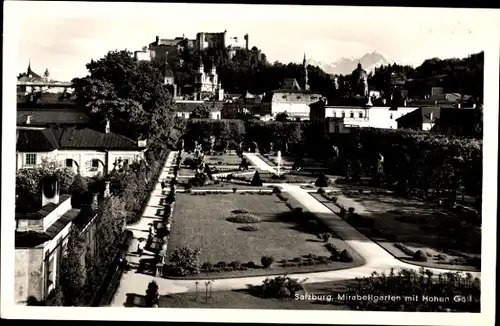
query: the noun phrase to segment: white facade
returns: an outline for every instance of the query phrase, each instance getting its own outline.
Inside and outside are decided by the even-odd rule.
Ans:
[[[105,170],[105,163],[108,167],[108,171],[112,170],[114,166],[113,164],[117,159],[128,160],[129,164],[144,158],[144,150],[140,151],[107,151],[107,152],[95,150],[55,150],[51,152],[17,152],[16,157],[17,169],[28,168],[32,168],[41,164],[43,158],[47,157],[58,162],[63,166],[67,166],[73,168],[75,172],[79,171],[82,176],[91,177],[98,175],[99,173],[104,174]]]
[[[310,109],[309,105],[317,101],[321,98],[321,94],[306,94],[298,92],[277,92],[273,95],[271,103],[262,103],[262,111],[270,114],[274,117],[280,113],[286,112],[291,119],[298,118],[302,120],[309,120],[310,113]]]
[[[388,107],[370,107],[366,108],[362,107],[342,106],[330,106],[325,108],[325,118],[331,117],[344,118],[344,124],[347,126],[370,127],[374,128],[397,129],[397,123],[396,119],[411,112],[418,109],[417,107],[398,107],[397,110],[392,110]]]

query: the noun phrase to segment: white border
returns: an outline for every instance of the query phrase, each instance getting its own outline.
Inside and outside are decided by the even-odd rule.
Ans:
[[[156,309],[138,310],[127,308],[76,308],[34,307],[14,306],[13,301],[14,230],[15,224],[13,219],[15,172],[14,156],[15,152],[16,91],[14,81],[18,73],[15,68],[18,35],[17,30],[16,17],[23,14],[17,8],[15,2],[6,1],[4,14],[3,93],[2,146],[2,195],[1,225],[2,235],[1,277],[1,318],[90,320],[163,321],[236,322],[299,323],[328,324],[336,323],[347,324],[375,324],[436,325],[486,325],[493,324],[494,318],[495,296],[496,219],[498,135],[499,87],[499,51],[500,11],[464,9],[471,17],[477,14],[476,22],[484,27],[485,73],[484,125],[483,202],[482,261],[482,309],[480,314],[458,313],[379,312],[349,311],[248,310],[244,309],[193,309],[189,312],[184,309]],[[122,10],[119,3],[85,3],[51,2],[57,6],[61,13],[69,10],[80,15],[108,15],[112,12],[113,18],[133,14],[137,16],[153,9],[151,4],[128,3],[135,10]],[[304,12],[313,12],[315,19],[322,17],[321,9],[301,6],[299,11],[291,6],[284,6],[282,12],[283,16],[274,19],[296,19],[304,19]],[[439,12],[453,14],[460,9],[428,9],[435,14]],[[397,8],[412,21],[411,14],[407,10],[427,10],[419,9]],[[41,1],[35,4],[41,8],[48,5]],[[366,8],[365,10],[384,10],[381,8]],[[348,8],[354,12],[363,8]],[[262,15],[266,15],[266,10],[261,9]],[[294,14],[301,11],[300,17]],[[184,4],[178,6],[193,6]]]

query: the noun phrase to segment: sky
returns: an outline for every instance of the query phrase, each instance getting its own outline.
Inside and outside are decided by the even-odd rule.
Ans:
[[[476,9],[446,9],[316,6],[281,6],[210,4],[190,4],[50,2],[7,1],[3,12],[16,18],[10,31],[17,33],[17,59],[16,66],[18,73],[26,71],[29,60],[33,70],[41,75],[48,68],[53,79],[67,81],[87,74],[85,64],[92,59],[99,59],[111,50],[139,50],[153,41],[157,35],[163,38],[172,38],[184,35],[193,40],[198,32],[221,32],[227,29],[229,36],[239,36],[240,40],[248,32],[250,47],[257,46],[267,55],[269,61],[300,62],[304,54],[316,61],[331,63],[343,57],[360,57],[366,53],[377,51],[402,64],[420,65],[427,58],[437,57],[441,58],[462,57],[484,50],[486,30],[491,29],[492,12]]]

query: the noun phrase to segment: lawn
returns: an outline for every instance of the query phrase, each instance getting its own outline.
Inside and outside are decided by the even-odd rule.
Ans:
[[[353,252],[354,262],[348,263],[335,261],[328,264],[304,266],[295,263],[293,267],[281,267],[279,261],[284,260],[290,261],[311,254],[318,256],[329,257],[330,253],[324,246],[323,242],[314,235],[307,232],[294,221],[290,219],[291,211],[284,202],[272,194],[253,194],[237,193],[196,195],[179,193],[176,200],[169,246],[169,250],[186,246],[191,248],[200,247],[202,251],[200,258],[200,263],[208,262],[214,264],[221,262],[229,263],[235,261],[243,263],[254,262],[258,267],[239,271],[210,273],[217,276],[232,277],[247,275],[258,275],[279,274],[285,271],[296,272],[305,272],[349,268],[362,265],[362,259]],[[248,224],[234,223],[226,220],[234,215],[234,210],[244,210],[260,219],[260,223],[252,224],[258,227],[258,231],[243,231],[238,229]],[[275,262],[271,268],[265,269],[260,267],[261,258],[266,255],[273,256]],[[330,240],[338,249],[345,249],[345,243],[336,237]],[[204,278],[203,273],[193,277]]]
[[[222,309],[226,308],[233,309],[284,309],[307,310],[355,310],[356,301],[342,300],[337,295],[356,289],[359,284],[357,280],[343,280],[320,283],[313,283],[305,284],[305,288],[310,295],[314,294],[318,299],[305,300],[285,299],[269,299],[260,297],[256,292],[249,289],[243,290],[215,291],[207,296],[205,292],[205,287],[200,284],[200,289],[197,294],[193,292],[173,294],[160,297],[159,307],[170,308],[217,308]],[[450,303],[435,303],[443,306],[440,312],[449,307],[451,311],[468,312],[479,312],[480,306],[480,302],[468,303],[455,303],[452,299]],[[410,304],[398,307],[405,311],[434,311],[423,305],[417,310],[418,302],[413,306]],[[382,303],[376,310],[387,310]],[[385,293],[369,293],[375,295],[382,295]]]
[[[364,217],[372,218],[374,222],[374,228],[356,227],[360,231],[374,240],[396,257],[411,263],[429,267],[471,270],[480,270],[481,244],[481,229],[470,225],[460,226],[461,217],[457,214],[449,211],[433,203],[393,196],[388,194],[376,193],[366,191],[363,193],[336,194],[338,203],[346,208],[353,207],[357,213]],[[417,262],[412,260],[412,253],[422,249],[429,258],[427,262]],[[310,194],[320,201],[330,206],[336,206],[332,203],[318,194]],[[402,248],[397,243],[403,244]]]

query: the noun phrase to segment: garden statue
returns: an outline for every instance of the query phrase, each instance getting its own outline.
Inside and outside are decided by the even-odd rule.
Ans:
[[[210,136],[210,153],[213,154],[213,150],[215,143],[215,138],[216,140],[215,136]]]
[[[273,142],[270,142],[269,147],[269,152],[272,153],[274,148],[274,146]]]
[[[278,151],[277,154],[277,174],[279,177],[280,173],[281,157],[281,151]]]
[[[285,142],[285,147],[284,145],[285,149],[285,153],[288,153],[288,144],[289,143]]]
[[[338,147],[334,145],[333,147],[332,145],[333,154],[334,158],[338,158],[339,156],[339,149]]]

